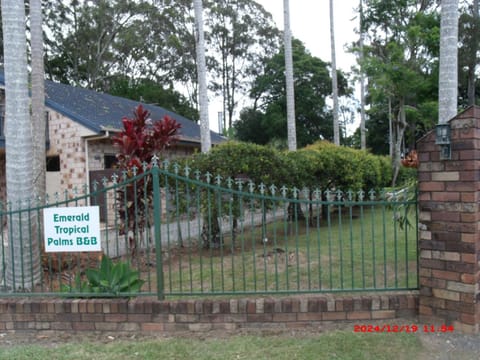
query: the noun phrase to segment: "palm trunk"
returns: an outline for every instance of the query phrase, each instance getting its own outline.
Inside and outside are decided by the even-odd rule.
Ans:
[[[364,57],[364,44],[363,21],[363,2],[364,1],[360,0],[360,38],[359,42],[360,52],[360,100],[361,104],[360,113],[360,127],[361,147],[362,151],[366,149],[366,125],[365,102],[365,76],[363,72],[362,66]]]
[[[293,72],[293,63],[291,37],[290,22],[289,0],[284,0],[284,38],[285,60],[286,89],[287,105],[287,124],[288,144],[288,148],[291,152],[297,150],[296,130],[295,115],[294,85]]]
[[[441,17],[440,40],[439,91],[439,114],[438,123],[442,124],[447,122],[457,114],[457,108],[458,64],[458,0],[441,0]]]
[[[330,27],[331,57],[332,79],[332,86],[333,108],[333,126],[334,144],[340,145],[339,120],[338,111],[339,106],[338,103],[338,85],[336,63],[335,38],[334,35],[334,25],[333,4],[333,0],[330,0]]]
[[[45,157],[46,151],[46,123],[44,105],[45,100],[44,81],[43,41],[42,18],[42,6],[41,0],[30,0],[31,35],[31,39],[32,95],[32,114],[34,154],[34,186],[36,198],[44,199],[46,190],[46,161]]]
[[[209,125],[208,99],[206,73],[205,44],[203,25],[203,7],[202,0],[194,0],[195,19],[197,32],[196,37],[196,43],[197,69],[198,76],[199,92],[200,122],[201,150],[204,154],[209,151],[211,147],[211,141]]]
[[[5,138],[6,142],[6,176],[7,198],[13,211],[28,206],[25,200],[30,199],[33,194],[33,172],[31,162],[33,157],[32,130],[29,111],[28,76],[25,25],[25,10],[23,1],[11,0],[3,0],[1,4],[2,14],[2,23],[4,38],[4,56],[6,107]],[[8,238],[9,242],[6,269],[6,287],[13,289],[31,290],[40,279],[40,261],[38,244],[35,229],[30,228],[32,224],[36,224],[35,212],[19,212],[10,216],[8,223],[9,228]]]

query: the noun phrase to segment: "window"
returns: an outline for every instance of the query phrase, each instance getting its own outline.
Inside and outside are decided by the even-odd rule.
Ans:
[[[49,172],[56,172],[60,171],[60,158],[57,154],[57,156],[48,156],[46,159],[46,171]]]
[[[117,160],[116,155],[106,154],[104,156],[104,169],[113,169],[117,168]]]

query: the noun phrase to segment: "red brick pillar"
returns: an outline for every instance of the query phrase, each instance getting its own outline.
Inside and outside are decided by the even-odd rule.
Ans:
[[[475,333],[479,331],[480,316],[479,297],[479,257],[480,243],[479,228],[480,212],[479,208],[480,192],[480,107],[471,107],[450,121],[451,129],[451,160],[440,160],[440,146],[435,144],[435,131],[430,132],[418,142],[419,166],[419,247],[420,259],[419,268],[420,285],[419,314],[422,321],[437,320],[445,324],[454,326],[456,331]]]

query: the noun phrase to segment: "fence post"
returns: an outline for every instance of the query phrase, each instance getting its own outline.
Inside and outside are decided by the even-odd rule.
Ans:
[[[161,216],[162,216],[160,187],[159,182],[159,168],[157,162],[155,161],[152,168],[153,193],[154,215],[154,228],[155,250],[156,261],[157,283],[157,296],[159,300],[164,300],[164,288],[163,269],[161,229]]]
[[[420,163],[418,173],[419,183],[419,255],[419,274],[420,284],[419,313],[421,321],[437,320],[446,325],[453,325],[456,331],[478,333],[480,321],[479,285],[480,215],[480,107],[472,106],[449,121],[451,128],[451,159],[446,160],[442,159],[440,146],[435,143],[435,131],[430,132],[419,141],[417,145]]]

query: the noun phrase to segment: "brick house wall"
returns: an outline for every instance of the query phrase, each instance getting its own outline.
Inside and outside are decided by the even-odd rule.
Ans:
[[[47,153],[47,156],[53,156],[58,155],[60,159],[60,164],[59,181],[60,187],[59,191],[61,194],[65,190],[72,191],[75,187],[81,190],[87,179],[86,157],[85,148],[85,140],[82,136],[94,135],[94,132],[54,111],[48,110],[49,116],[49,130],[50,148]]]
[[[71,193],[76,187],[79,191],[83,191],[84,185],[89,183],[88,171],[105,170],[104,155],[112,155],[116,154],[116,150],[109,139],[101,138],[97,138],[97,134],[80,124],[51,109],[47,109],[48,113],[50,147],[47,151],[46,157],[59,156],[60,162],[60,171],[47,174],[47,185],[51,190],[49,195],[52,196],[54,191],[59,193],[62,197],[65,190]],[[180,144],[169,149],[165,155],[169,159],[173,159],[191,154],[199,147],[193,144],[185,146]],[[0,171],[0,201],[4,200],[6,195],[5,191],[6,183],[5,175],[4,171]],[[5,156],[4,153],[0,155],[0,169],[5,169]]]

